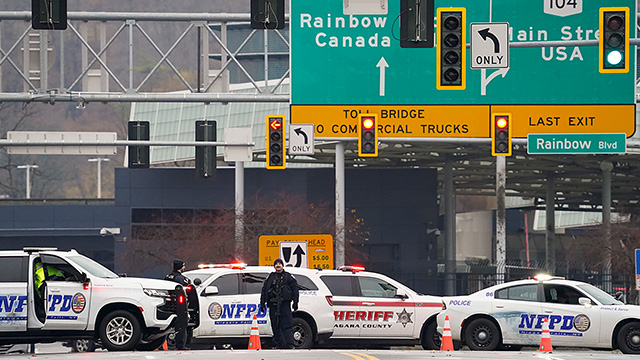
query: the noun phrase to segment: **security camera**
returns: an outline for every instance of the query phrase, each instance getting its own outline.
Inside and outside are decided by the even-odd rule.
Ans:
[[[120,228],[108,228],[104,227],[100,229],[100,234],[101,236],[112,235],[119,235],[120,233]]]

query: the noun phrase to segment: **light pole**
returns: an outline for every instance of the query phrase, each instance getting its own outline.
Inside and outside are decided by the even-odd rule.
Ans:
[[[31,165],[32,164],[28,164],[26,165],[21,165],[16,167],[19,169],[26,169],[26,198],[30,200],[31,190],[31,184],[30,177],[31,169],[33,168],[34,169],[39,167],[35,164]]]
[[[87,160],[90,162],[97,162],[97,198],[101,198],[101,162],[106,161],[110,161],[110,159],[106,158],[92,158]]]

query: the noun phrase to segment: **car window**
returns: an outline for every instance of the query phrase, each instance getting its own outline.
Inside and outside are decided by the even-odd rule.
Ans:
[[[357,278],[360,286],[362,297],[376,297],[391,298],[395,297],[397,288],[384,280],[373,277],[368,277],[362,276]]]
[[[563,285],[553,284],[545,284],[544,287],[545,298],[545,302],[552,303],[579,305],[579,297],[587,297],[580,292],[572,287]]]
[[[26,272],[27,257],[23,256],[12,256],[8,257],[0,257],[0,282],[27,282],[27,270]]]
[[[321,276],[321,280],[325,283],[331,292],[335,296],[359,296],[356,293],[352,284],[352,276],[335,276],[327,275],[325,276]]]
[[[238,274],[227,274],[221,276],[214,280],[212,282],[209,286],[217,286],[218,290],[218,295],[235,295],[239,294]]]
[[[318,288],[316,284],[310,279],[306,276],[304,275],[296,274],[294,276],[297,281],[299,286],[299,290],[303,291],[310,290],[318,290]]]
[[[242,276],[242,280],[244,287],[245,294],[260,294],[262,289],[263,283],[266,279],[269,273],[243,273]]]
[[[82,280],[82,277],[79,271],[63,259],[56,256],[48,255],[41,255],[41,260],[44,266],[46,276],[47,275],[46,279],[56,281],[73,281],[77,282]]]
[[[519,285],[505,288],[499,290],[495,292],[495,299],[503,299],[525,301],[538,301],[537,293],[538,289],[537,284],[532,284],[530,285]]]

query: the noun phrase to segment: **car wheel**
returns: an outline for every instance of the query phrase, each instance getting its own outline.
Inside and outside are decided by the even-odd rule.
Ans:
[[[110,351],[125,351],[132,350],[139,342],[142,334],[141,327],[137,318],[130,312],[123,310],[116,310],[106,315],[99,328],[99,333],[103,346]]]
[[[294,344],[295,348],[300,349],[309,349],[313,345],[313,341],[314,335],[311,326],[304,319],[300,318],[293,318],[293,323],[292,327],[293,331]]]
[[[617,335],[618,346],[622,353],[629,354],[640,354],[640,322],[629,322],[621,327]]]
[[[80,353],[85,352],[94,352],[96,348],[96,345],[94,340],[88,339],[78,339],[71,341],[71,344],[72,352],[76,352]]]
[[[435,321],[431,321],[425,325],[425,327],[423,331],[421,340],[421,344],[424,350],[439,350],[441,346],[441,335],[437,331],[437,325]]]
[[[478,350],[491,351],[495,350],[500,343],[500,335],[497,326],[490,320],[484,318],[480,318],[472,321],[465,329],[465,341],[471,350]]]
[[[161,347],[166,340],[166,337],[161,337],[145,343],[140,343],[135,346],[135,350],[142,351],[152,351],[157,349]]]

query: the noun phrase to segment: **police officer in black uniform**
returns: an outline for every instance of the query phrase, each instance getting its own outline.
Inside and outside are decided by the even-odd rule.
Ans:
[[[260,308],[261,312],[265,312],[265,306],[268,306],[275,345],[279,349],[294,349],[294,343],[292,325],[292,306],[294,311],[298,310],[299,292],[298,284],[294,276],[284,270],[284,264],[282,259],[275,259],[274,264],[275,272],[270,273],[263,285],[261,293]]]
[[[181,260],[177,259],[173,261],[173,271],[165,277],[165,280],[168,280],[176,282],[183,286],[186,289],[191,284],[191,280],[183,275],[182,273],[185,269],[185,263]],[[176,346],[176,350],[190,350],[186,345],[186,334],[187,330],[186,326],[178,329],[175,336]]]

